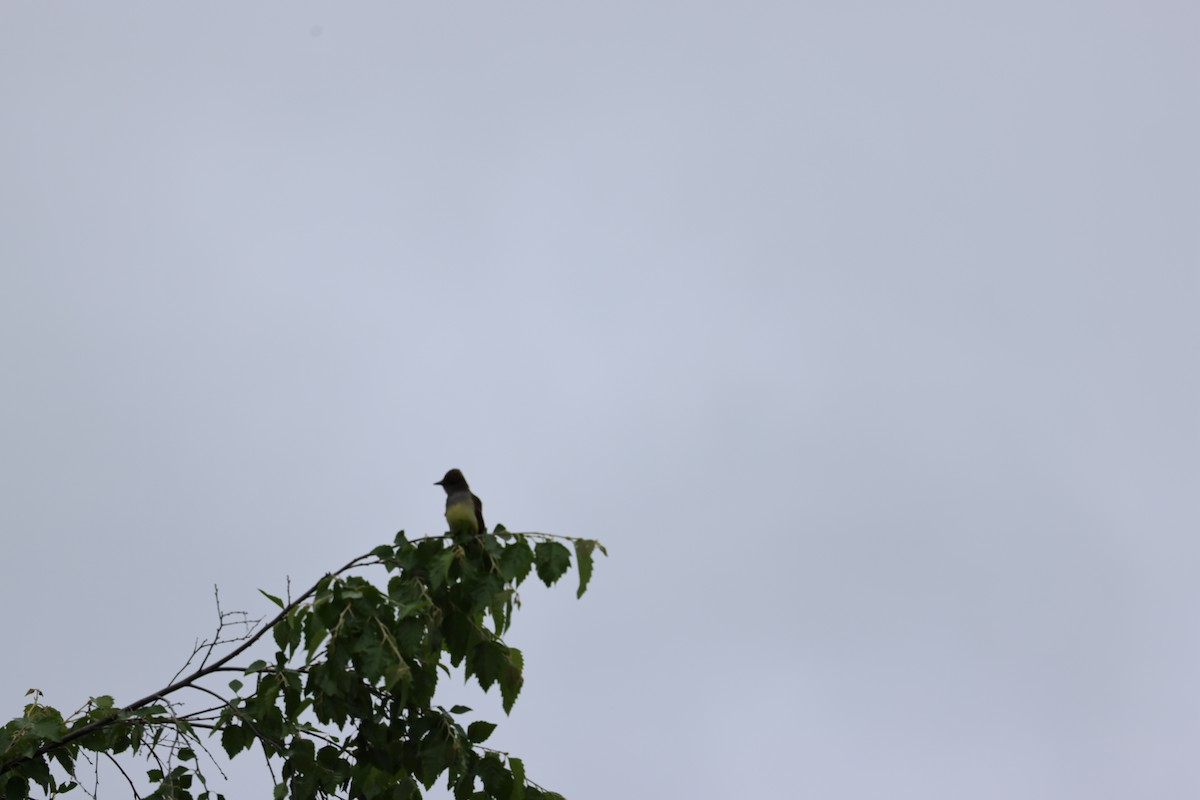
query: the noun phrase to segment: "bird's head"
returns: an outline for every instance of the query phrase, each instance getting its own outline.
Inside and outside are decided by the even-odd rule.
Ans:
[[[460,470],[456,469],[450,469],[442,479],[434,484],[441,486],[449,493],[454,491],[465,490],[469,488],[464,476]]]

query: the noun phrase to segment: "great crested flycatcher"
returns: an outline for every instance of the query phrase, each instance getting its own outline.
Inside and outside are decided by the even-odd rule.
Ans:
[[[474,535],[487,533],[482,513],[482,504],[479,498],[471,492],[465,478],[459,469],[450,469],[442,480],[433,484],[443,487],[447,495],[445,515],[451,531],[468,533]]]

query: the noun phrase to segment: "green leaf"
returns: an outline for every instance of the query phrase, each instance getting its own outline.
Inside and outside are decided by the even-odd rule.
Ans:
[[[28,779],[12,774],[1,787],[0,797],[5,798],[12,798],[15,800],[23,800],[28,797],[29,787],[29,783]],[[4,780],[4,775],[0,772],[0,780]]]
[[[74,755],[71,751],[71,748],[60,748],[50,751],[49,756],[62,767],[67,774],[74,774]]]
[[[576,540],[574,543],[578,566],[579,578],[579,586],[577,592],[577,598],[581,598],[584,593],[591,578],[593,570],[593,551],[596,544],[593,540]]]
[[[511,581],[519,584],[526,578],[532,567],[534,559],[532,550],[526,541],[520,539],[506,546],[500,557],[500,569],[502,577],[507,581]]]
[[[406,682],[410,682],[412,678],[412,674],[411,667],[401,659],[393,662],[384,668],[384,688],[389,691],[393,690],[397,686]]]
[[[37,757],[25,762],[22,766],[22,771],[46,790],[53,784],[53,780],[49,766],[44,757]]]
[[[477,721],[470,724],[467,731],[468,738],[472,743],[477,744],[482,743],[488,739],[497,726],[496,724],[484,721]]]
[[[53,714],[46,714],[35,720],[26,724],[26,728],[31,735],[52,742],[59,741],[67,732],[66,724],[55,710]],[[53,709],[45,709],[45,711],[53,711]]]
[[[494,633],[498,636],[502,636],[510,626],[515,592],[512,588],[495,593],[492,597],[487,611],[492,616]]]
[[[228,756],[232,758],[242,751],[249,748],[254,738],[253,732],[246,728],[234,725],[229,725],[222,730],[221,743]]]
[[[307,614],[304,633],[306,645],[306,651],[305,664],[311,664],[316,653],[328,635],[328,629],[318,613]]]
[[[437,555],[430,566],[430,587],[435,590],[447,581],[450,567],[455,557],[455,549],[447,548]]]
[[[280,608],[284,608],[284,604],[282,600],[278,597],[270,594],[259,588],[260,593],[265,597],[271,601]]]
[[[404,575],[396,575],[389,580],[387,590],[388,596],[397,606],[402,607],[415,604],[421,601],[424,587],[421,583],[410,576]]]
[[[193,750],[185,747],[186,748],[180,748],[176,756],[181,760],[185,761],[190,760],[195,760],[195,754]]]
[[[508,648],[506,664],[499,674],[500,686],[504,710],[506,714],[510,713],[523,685],[523,654],[516,648]]]
[[[501,678],[501,673],[507,662],[507,649],[501,642],[487,641],[482,641],[471,652],[471,657],[468,664],[469,671],[475,675],[482,689],[486,691]]]
[[[276,622],[272,633],[277,646],[281,650],[286,650],[291,633],[290,627],[291,621],[290,615],[284,617]]]
[[[242,681],[235,679],[229,682],[229,686],[233,692],[237,693],[242,689],[244,685]]]
[[[450,762],[451,753],[448,744],[444,739],[428,736],[422,741],[420,749],[418,777],[427,790],[431,788],[437,778]]]
[[[524,800],[525,794],[526,777],[525,768],[522,760],[514,757],[509,757],[508,762],[513,778],[513,787],[509,800]]]
[[[503,797],[503,790],[511,776],[497,754],[490,752],[479,761],[477,773],[483,785],[488,797]]]
[[[570,551],[561,543],[554,541],[543,541],[536,544],[534,553],[537,575],[547,587],[552,586],[566,571],[570,565]]]
[[[473,709],[462,705],[456,705],[450,708],[450,713],[455,714],[460,714],[469,712]]]
[[[459,777],[458,781],[453,786],[453,794],[454,800],[477,800],[477,794],[474,789],[474,776],[471,772],[467,774]]]
[[[274,786],[273,795],[275,800],[282,800],[287,794],[287,785],[281,783]]]

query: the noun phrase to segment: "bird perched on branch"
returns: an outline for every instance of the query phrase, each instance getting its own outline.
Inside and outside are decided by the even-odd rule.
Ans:
[[[482,513],[482,504],[479,498],[471,492],[465,478],[459,469],[450,469],[442,480],[433,484],[443,487],[447,495],[445,516],[452,532],[479,535],[487,532]]]

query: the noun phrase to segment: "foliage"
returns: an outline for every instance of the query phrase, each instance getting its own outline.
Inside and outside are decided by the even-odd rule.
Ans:
[[[433,703],[439,676],[459,667],[486,691],[496,685],[508,714],[523,687],[523,653],[502,640],[520,603],[516,590],[532,571],[549,587],[570,569],[571,553],[564,541],[573,544],[582,596],[590,579],[595,541],[531,533],[509,533],[499,526],[494,534],[407,539],[403,533],[323,578],[293,601],[262,593],[281,610],[269,623],[235,622],[218,607],[221,623],[214,639],[197,647],[185,670],[199,657],[199,667],[160,690],[120,708],[110,696],[95,697],[69,718],[43,703],[36,689],[22,715],[0,728],[0,800],[24,800],[33,790],[54,798],[80,787],[79,762],[111,761],[127,781],[132,794],[152,800],[223,800],[223,795],[209,789],[197,752],[213,759],[207,744],[215,739],[230,758],[259,746],[275,783],[275,798],[346,798],[350,800],[406,800],[420,798],[442,775],[457,799],[552,800],[560,796],[527,779],[522,759],[483,746],[497,726],[485,721],[459,722],[470,709],[455,705],[448,710]],[[144,796],[116,756],[145,756],[149,765]],[[274,641],[274,656],[238,666],[234,661],[270,631]],[[201,709],[186,710],[177,695],[186,688],[210,699]],[[353,572],[375,565],[391,576],[380,586]],[[224,639],[221,630],[230,624],[245,624],[244,635]],[[237,646],[213,660],[218,645]]]

